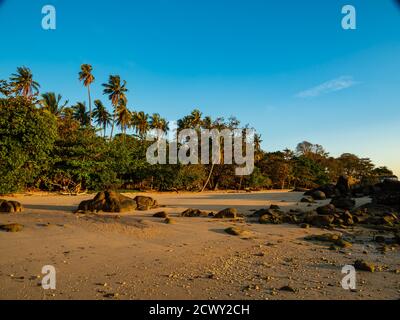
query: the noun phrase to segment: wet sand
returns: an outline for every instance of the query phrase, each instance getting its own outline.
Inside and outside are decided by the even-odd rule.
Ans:
[[[353,230],[340,231],[356,236],[353,247],[336,252],[329,249],[329,245],[304,240],[304,236],[328,232],[317,228],[303,229],[295,225],[265,225],[243,221],[223,221],[206,217],[196,218],[184,218],[178,216],[185,208],[197,208],[214,212],[229,207],[236,207],[241,214],[250,215],[254,209],[266,208],[275,203],[285,211],[294,208],[308,210],[313,209],[299,202],[303,194],[281,191],[251,193],[150,193],[164,208],[115,215],[105,214],[82,216],[71,213],[82,200],[90,199],[95,195],[65,196],[48,194],[20,195],[7,199],[20,201],[26,210],[18,214],[0,214],[0,224],[19,223],[25,226],[24,231],[17,233],[0,232],[0,299],[347,299],[400,299],[400,274],[393,271],[400,268],[400,256],[398,247],[382,255],[377,243],[371,241],[374,231],[357,227]],[[341,285],[342,267],[358,259],[364,259],[382,266],[382,271],[372,273],[357,271],[357,290],[351,291],[344,290]],[[41,286],[42,268],[45,264],[56,267],[56,290],[44,290]],[[224,229],[231,226],[238,226],[248,231],[248,237],[239,237],[226,234]],[[165,224],[162,219],[152,218],[153,213],[165,210],[174,219],[175,224]],[[280,290],[284,285],[294,288],[296,292],[289,292]],[[357,200],[359,204],[367,202],[366,198]],[[329,201],[319,201],[314,208]]]

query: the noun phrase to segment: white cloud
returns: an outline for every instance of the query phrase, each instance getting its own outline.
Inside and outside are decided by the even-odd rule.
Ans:
[[[328,81],[310,89],[301,92],[296,95],[297,97],[304,98],[310,98],[333,92],[340,91],[351,87],[357,84],[357,83],[353,78],[352,76],[341,76],[341,77]]]

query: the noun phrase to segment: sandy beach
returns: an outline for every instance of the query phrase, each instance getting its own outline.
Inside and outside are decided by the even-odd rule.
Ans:
[[[0,224],[17,223],[24,225],[23,231],[16,233],[0,232],[0,299],[346,299],[398,299],[400,295],[400,275],[394,271],[399,268],[399,253],[397,248],[383,254],[378,249],[378,244],[370,240],[377,232],[357,227],[352,230],[339,230],[354,239],[352,248],[332,252],[327,244],[305,241],[304,236],[332,232],[315,228],[303,229],[296,225],[262,225],[250,219],[235,221],[220,220],[207,217],[193,218],[178,217],[185,208],[197,208],[214,212],[229,207],[236,207],[239,213],[249,217],[254,209],[266,208],[273,204],[279,205],[285,211],[295,208],[308,209],[307,204],[299,203],[302,193],[279,191],[249,193],[149,193],[164,207],[143,212],[137,211],[119,214],[76,215],[72,213],[82,200],[91,199],[94,195],[67,196],[48,194],[18,195],[5,199],[21,201],[25,209],[23,213],[13,214],[0,214]],[[341,285],[343,265],[354,264],[355,259],[366,259],[381,266],[381,270],[375,273],[357,272],[357,289],[352,291],[344,290]],[[41,270],[45,264],[56,267],[57,290],[44,290],[41,285]],[[224,228],[238,226],[246,230],[246,236],[238,237],[225,233]],[[151,215],[162,210],[168,212],[175,223],[169,224]],[[295,292],[280,290],[283,286],[290,286]],[[368,198],[357,199],[358,205],[368,202]],[[313,208],[329,202],[317,201]]]

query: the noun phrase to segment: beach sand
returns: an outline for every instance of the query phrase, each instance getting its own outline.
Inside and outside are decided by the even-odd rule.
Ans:
[[[0,224],[19,223],[26,227],[20,233],[0,232],[0,299],[347,299],[398,299],[400,295],[400,274],[394,272],[399,266],[400,261],[398,248],[382,254],[378,249],[379,245],[371,240],[375,231],[359,228],[347,232],[357,236],[352,248],[335,251],[329,250],[329,245],[304,240],[304,236],[329,232],[318,228],[303,229],[295,225],[265,225],[243,221],[224,221],[206,217],[194,218],[178,217],[185,208],[198,208],[215,212],[228,207],[236,207],[241,214],[250,215],[254,209],[266,208],[277,203],[284,211],[294,208],[309,209],[306,204],[299,203],[302,193],[279,191],[248,193],[210,192],[202,193],[148,193],[165,207],[147,211],[118,214],[76,215],[72,213],[81,201],[91,199],[95,195],[67,196],[48,194],[18,195],[4,198],[21,202],[25,208],[24,213],[12,214],[0,214]],[[343,265],[354,264],[356,259],[364,259],[382,266],[382,271],[372,273],[357,271],[357,289],[352,291],[344,290],[341,285]],[[41,287],[42,269],[47,264],[56,268],[56,290],[45,290]],[[228,235],[223,229],[232,226],[238,226],[248,231],[244,237]],[[153,218],[153,213],[165,210],[174,219],[174,224],[165,224],[163,219]],[[291,286],[296,292],[279,290],[284,286]],[[364,198],[356,200],[361,204],[370,201]],[[315,207],[329,202],[319,200]]]

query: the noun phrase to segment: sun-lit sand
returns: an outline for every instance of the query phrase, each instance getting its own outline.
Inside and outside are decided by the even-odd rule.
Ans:
[[[18,195],[10,199],[20,201],[26,209],[22,214],[0,214],[0,224],[19,223],[25,226],[24,231],[17,233],[0,232],[0,299],[395,299],[400,297],[400,275],[392,271],[399,267],[399,251],[379,253],[376,243],[360,241],[371,237],[373,231],[357,228],[351,233],[357,235],[357,240],[353,247],[339,252],[329,250],[328,246],[303,240],[308,235],[328,232],[317,228],[303,229],[295,225],[263,225],[249,221],[222,221],[206,217],[196,218],[185,218],[177,216],[186,208],[198,208],[215,212],[228,207],[236,207],[241,214],[250,215],[252,210],[268,207],[272,204],[277,204],[284,210],[295,208],[309,209],[306,204],[298,203],[303,194],[281,191],[253,193],[150,193],[164,208],[122,214],[74,215],[72,212],[82,200],[90,199],[94,195],[71,196],[51,195]],[[382,271],[374,273],[357,272],[357,289],[353,292],[344,290],[340,283],[343,276],[341,272],[342,267],[360,258],[369,260],[383,267]],[[57,272],[57,290],[44,290],[41,286],[41,270],[44,265],[53,265]],[[246,238],[225,234],[224,229],[231,226],[240,226],[248,231]],[[161,210],[168,212],[175,224],[165,224],[163,220],[151,216]],[[278,290],[288,285],[295,289],[295,293]],[[366,203],[369,199],[359,199],[358,204]],[[320,201],[314,207],[328,202]]]

